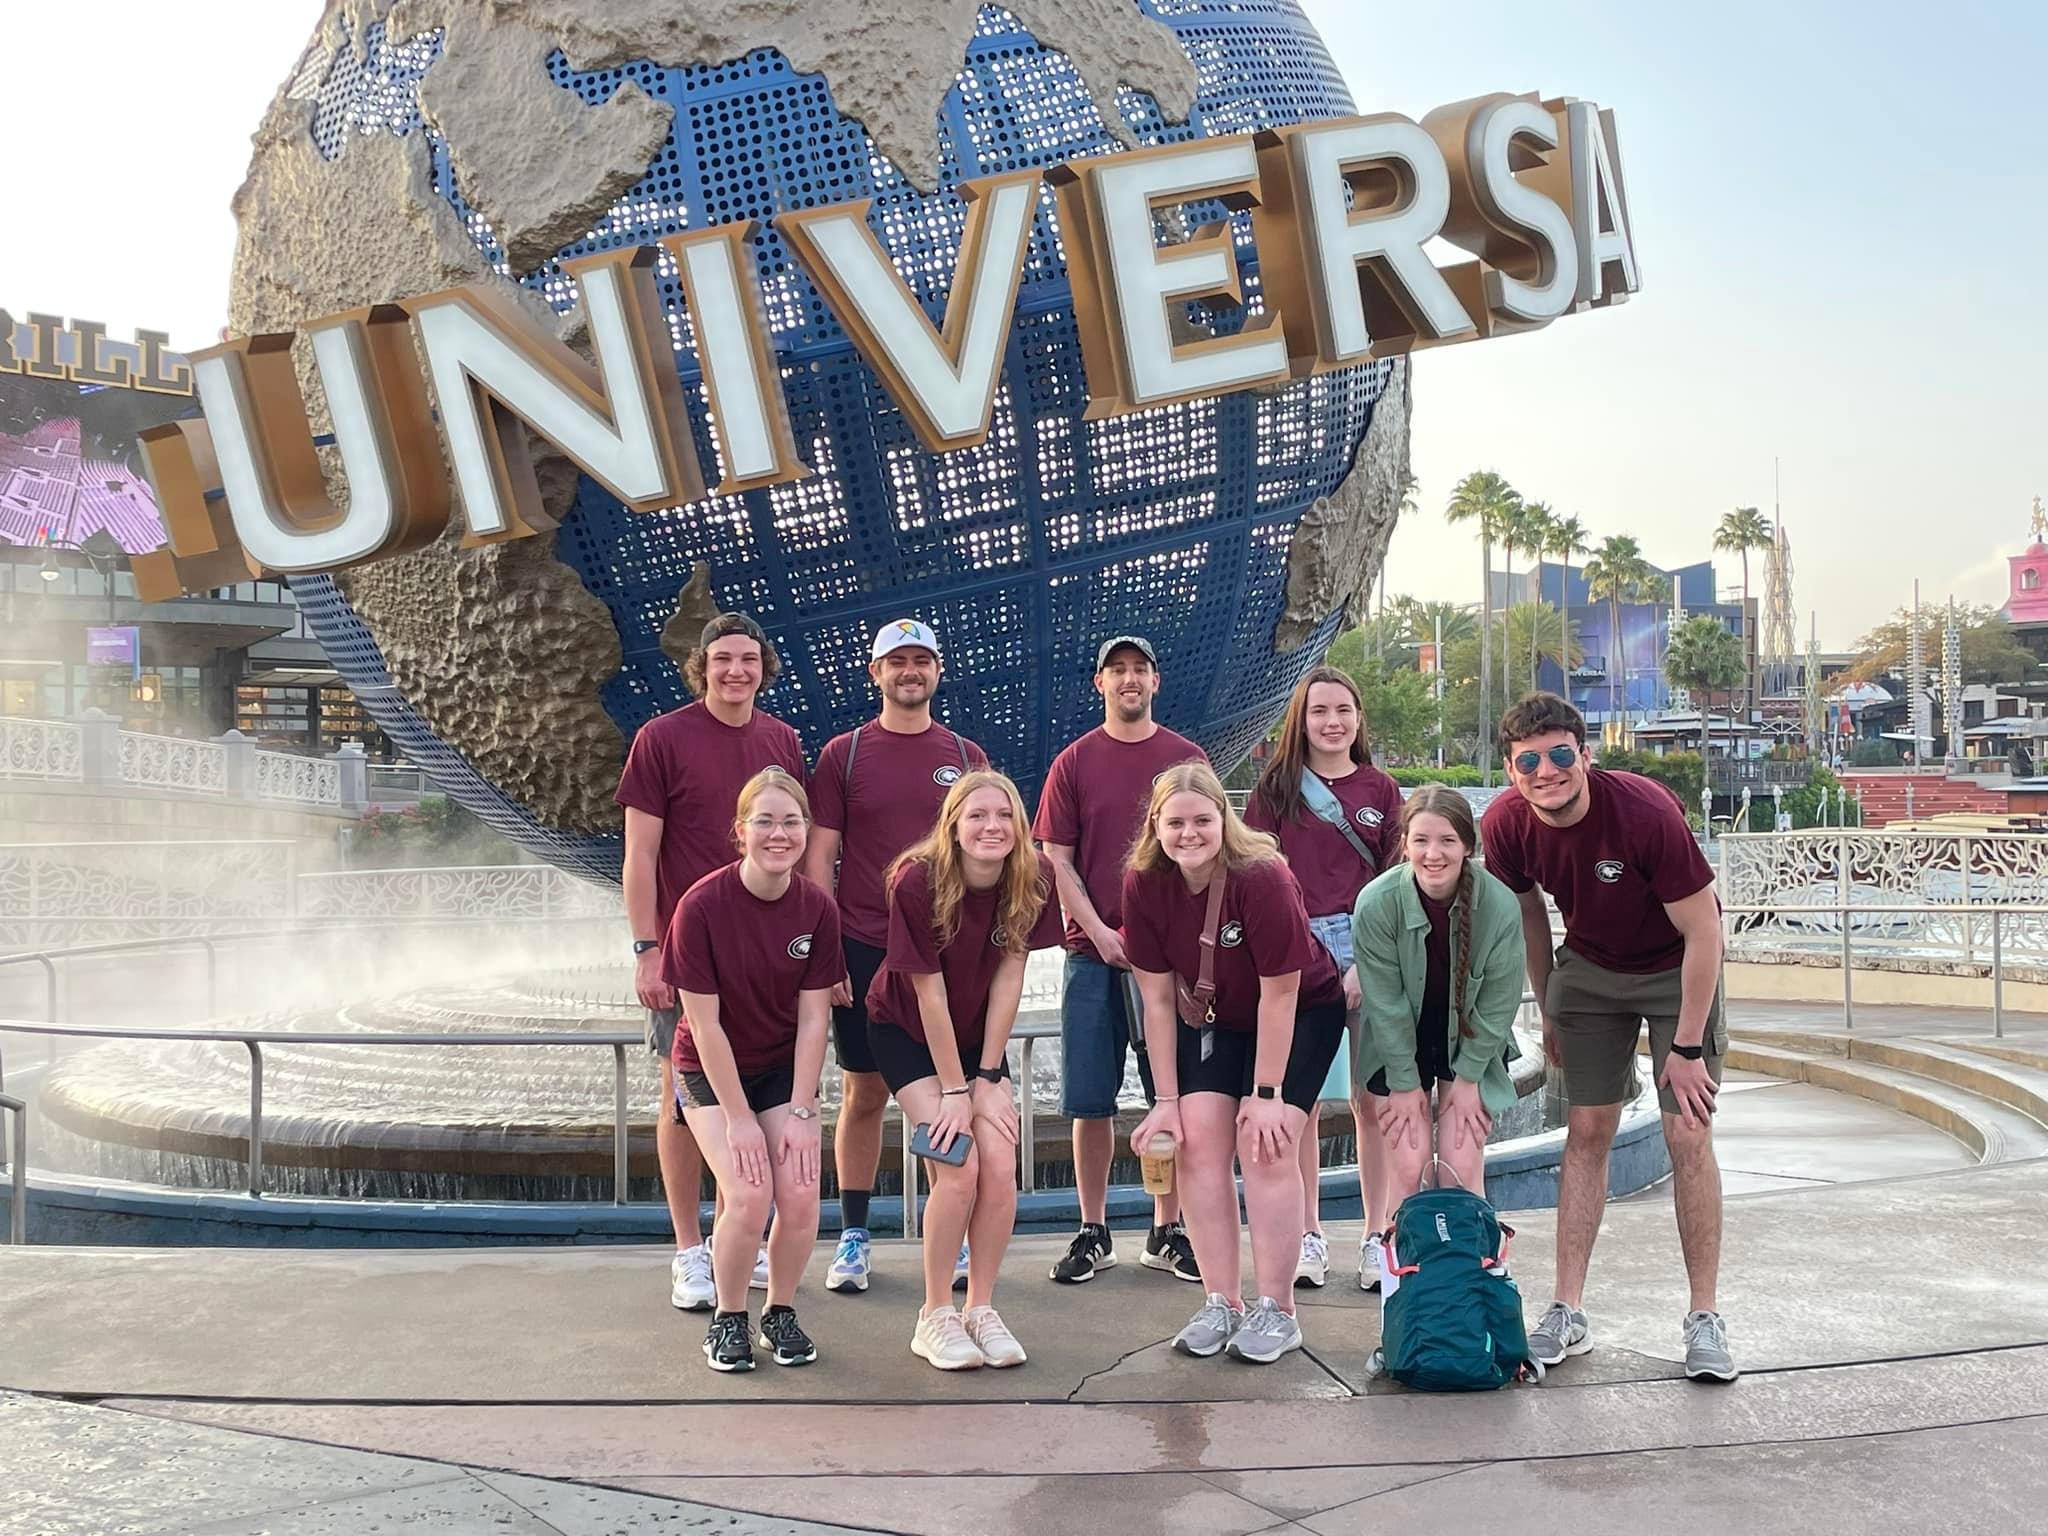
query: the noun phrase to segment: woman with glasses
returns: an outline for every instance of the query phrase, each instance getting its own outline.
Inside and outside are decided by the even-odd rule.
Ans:
[[[1396,830],[1402,800],[1398,785],[1370,761],[1360,691],[1347,673],[1319,665],[1297,684],[1283,716],[1274,753],[1248,803],[1246,824],[1275,836],[1302,890],[1312,931],[1330,953],[1343,980],[1351,1039],[1336,1054],[1318,1101],[1350,1106],[1354,1120],[1366,1234],[1360,1250],[1359,1284],[1369,1291],[1381,1282],[1377,1244],[1390,1215],[1376,1116],[1368,1112],[1354,1085],[1352,1066],[1360,1023],[1358,974],[1353,966],[1352,913],[1359,890],[1399,857]],[[1320,1218],[1320,1110],[1313,1112],[1300,1144],[1305,1223],[1295,1284],[1322,1287],[1327,1279],[1328,1249]]]
[[[1270,836],[1247,828],[1232,809],[1212,767],[1199,762],[1175,765],[1158,776],[1123,882],[1123,942],[1140,994],[1157,1101],[1130,1137],[1133,1151],[1144,1157],[1159,1134],[1176,1144],[1176,1181],[1206,1301],[1173,1341],[1177,1350],[1202,1358],[1225,1350],[1241,1360],[1267,1364],[1303,1344],[1292,1291],[1302,1232],[1301,1169],[1297,1145],[1344,1034],[1344,989],[1329,953],[1311,934],[1299,886]],[[1241,1171],[1257,1289],[1257,1303],[1247,1310],[1241,1294],[1241,1233],[1234,1171]]]
[[[817,1359],[816,1347],[799,1325],[791,1302],[815,1242],[819,1216],[820,1136],[818,1098],[832,990],[845,974],[833,896],[798,873],[811,817],[803,785],[781,768],[767,768],[749,780],[738,795],[734,831],[741,858],[697,881],[680,901],[663,947],[663,975],[681,996],[683,1016],[673,1047],[678,1108],[714,1173],[721,1202],[712,1247],[716,1308],[703,1348],[710,1367],[720,1372],[751,1371],[755,1363],[746,1302],[756,1240],[770,1216],[767,1299],[757,1341],[778,1365],[799,1366]]]
[[[1433,1149],[1465,1189],[1483,1192],[1485,1146],[1496,1116],[1516,1100],[1506,1063],[1516,1054],[1511,1027],[1521,1002],[1524,972],[1519,905],[1511,891],[1473,863],[1478,837],[1468,800],[1449,785],[1429,784],[1416,789],[1405,804],[1398,827],[1405,862],[1368,884],[1355,904],[1354,937],[1367,1024],[1358,1059],[1359,1081],[1376,1109],[1396,1204],[1419,1186]]]
[[[1005,1053],[1021,998],[1029,952],[1060,945],[1063,931],[1050,862],[1030,844],[1026,811],[1012,781],[997,772],[978,769],[959,778],[946,793],[933,831],[898,857],[887,872],[888,947],[866,998],[869,1047],[908,1124],[926,1130],[937,1157],[925,1162],[933,1190],[923,1218],[924,1299],[911,1342],[911,1352],[941,1371],[1022,1365],[1026,1354],[993,1306],[995,1281],[1015,1223],[1019,1125]],[[954,1309],[951,1298],[957,1252],[970,1243],[965,1314]],[[943,1158],[963,1138],[968,1142],[957,1165]]]

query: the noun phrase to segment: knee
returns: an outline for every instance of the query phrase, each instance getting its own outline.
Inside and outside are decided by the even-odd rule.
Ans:
[[[758,1231],[766,1222],[774,1197],[769,1185],[756,1186],[740,1180],[720,1187],[726,1215],[743,1228]]]
[[[1569,1111],[1567,1125],[1567,1155],[1603,1157],[1609,1152],[1618,1128],[1619,1106],[1575,1107]]]
[[[1674,1165],[1686,1165],[1713,1158],[1711,1121],[1702,1121],[1688,1126],[1682,1117],[1666,1114],[1662,1118],[1664,1138]]]
[[[842,1074],[842,1095],[841,1118],[846,1119],[865,1119],[879,1117],[885,1108],[889,1097],[886,1085],[879,1073],[847,1071]]]

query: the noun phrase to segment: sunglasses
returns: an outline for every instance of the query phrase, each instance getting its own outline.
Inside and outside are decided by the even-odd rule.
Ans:
[[[1571,744],[1560,744],[1549,749],[1545,752],[1525,751],[1515,755],[1512,762],[1518,772],[1525,776],[1535,773],[1545,758],[1554,766],[1561,769],[1569,768],[1578,760],[1578,748]]]

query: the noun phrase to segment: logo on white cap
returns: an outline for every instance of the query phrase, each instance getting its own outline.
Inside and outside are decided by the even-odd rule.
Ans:
[[[877,661],[895,650],[907,647],[919,647],[929,650],[935,657],[940,654],[938,639],[930,627],[913,619],[899,619],[886,624],[876,632],[871,651],[871,661]]]

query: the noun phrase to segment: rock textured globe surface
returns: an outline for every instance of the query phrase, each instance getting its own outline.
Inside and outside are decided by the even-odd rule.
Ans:
[[[873,627],[908,613],[936,627],[948,667],[938,709],[1034,794],[1053,753],[1100,718],[1089,675],[1100,638],[1133,629],[1156,642],[1164,675],[1159,714],[1227,767],[1243,758],[1371,583],[1391,532],[1409,459],[1407,367],[1399,359],[1135,415],[1085,420],[1086,382],[1052,196],[1039,201],[987,442],[943,455],[928,453],[776,233],[778,211],[868,198],[870,225],[929,314],[942,313],[964,220],[960,181],[1072,159],[1347,114],[1355,109],[1321,41],[1291,0],[894,0],[885,8],[790,0],[340,0],[262,123],[240,193],[231,318],[236,333],[282,331],[336,310],[476,281],[501,285],[574,348],[581,341],[576,288],[561,266],[574,257],[746,218],[799,449],[816,474],[787,485],[635,514],[537,440],[551,534],[468,551],[455,538],[388,563],[293,582],[328,655],[396,744],[482,819],[566,870],[616,880],[622,842],[612,794],[631,736],[646,720],[689,701],[678,664],[705,616],[732,607],[757,614],[785,660],[762,705],[794,724],[812,752],[876,707],[864,664]],[[660,280],[700,458],[714,467],[718,448],[682,290],[664,256]],[[1245,277],[1245,311],[1188,310],[1186,326],[1223,331],[1260,309],[1259,261],[1246,216],[1194,205],[1161,220],[1163,241],[1230,216]],[[300,356],[316,431],[324,410]]]

